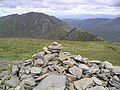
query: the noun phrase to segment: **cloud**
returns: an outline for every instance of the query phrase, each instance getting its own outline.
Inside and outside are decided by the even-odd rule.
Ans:
[[[120,0],[113,0],[114,5],[118,7],[120,7]]]
[[[82,14],[120,14],[120,10],[119,12],[118,8],[120,5],[120,4],[119,0],[0,0],[0,11],[1,15],[13,14],[16,13],[20,14],[33,11],[36,12],[41,12],[51,15],[56,15],[54,16],[60,15],[58,16],[63,15]]]

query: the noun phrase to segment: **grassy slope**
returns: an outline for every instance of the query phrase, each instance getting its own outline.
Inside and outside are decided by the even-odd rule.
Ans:
[[[66,51],[70,52],[74,54],[79,54],[83,57],[86,57],[90,59],[103,60],[107,60],[111,62],[115,65],[119,65],[120,67],[120,45],[118,44],[113,44],[109,42],[91,42],[69,41],[57,41],[60,43],[64,46],[64,51]],[[1,38],[0,41],[0,60],[23,60],[31,58],[32,55],[42,50],[42,47],[47,46],[54,41],[52,40],[48,40],[32,39],[20,39],[16,38],[18,39],[7,38],[5,39]]]

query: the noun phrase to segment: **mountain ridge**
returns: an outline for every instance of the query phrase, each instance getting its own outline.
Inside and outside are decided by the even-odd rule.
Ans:
[[[43,13],[31,12],[27,13],[21,15],[15,14],[2,17],[0,17],[0,37],[9,37],[26,38],[36,38],[49,39],[53,39],[60,40],[58,39],[66,40],[67,35],[73,28],[66,23],[59,19],[53,16],[50,16]],[[90,35],[96,36],[93,38],[90,37],[90,39],[88,40],[92,41],[96,40],[100,41],[104,39],[99,38],[99,37],[92,34],[88,32],[86,33]],[[89,37],[88,37],[84,37],[84,41],[87,41]],[[84,33],[81,30],[76,28],[78,31]],[[76,40],[81,40],[82,37],[78,37],[80,38]],[[68,37],[67,40],[70,40]]]
[[[112,19],[102,18],[90,19],[80,20],[76,20],[68,19],[68,20],[66,19],[62,20],[66,22],[73,27],[81,28],[81,29],[92,33],[98,35],[106,40],[116,42],[120,42],[120,17]]]

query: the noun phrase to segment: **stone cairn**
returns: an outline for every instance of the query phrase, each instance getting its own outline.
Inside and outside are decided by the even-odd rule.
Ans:
[[[63,49],[62,45],[56,42],[53,42],[52,44],[47,47],[44,47],[42,51],[37,54],[32,55],[33,59],[27,60],[21,65],[13,65],[12,70],[0,72],[0,90],[120,90],[120,68],[116,66],[113,66],[110,62],[106,61],[100,62],[102,61],[94,60],[89,60],[88,58],[84,58],[79,55],[74,55],[68,52],[63,52],[62,49]]]

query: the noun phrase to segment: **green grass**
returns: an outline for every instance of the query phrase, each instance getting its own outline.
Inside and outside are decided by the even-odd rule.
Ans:
[[[104,61],[105,60],[109,61],[115,65],[119,65],[120,67],[120,44],[114,44],[110,42],[94,42],[96,41],[90,42],[74,41],[62,41],[58,40],[57,42],[61,43],[64,47],[64,49],[62,50],[70,52],[73,54],[79,54],[83,57],[86,57],[90,59],[90,60],[94,59],[95,60],[100,60]],[[33,39],[29,39],[21,38],[23,39],[15,38],[1,38],[0,41],[0,60],[21,60],[30,59],[33,54],[37,53],[42,50],[42,48],[49,45],[49,44],[53,42],[53,40],[49,40]]]

